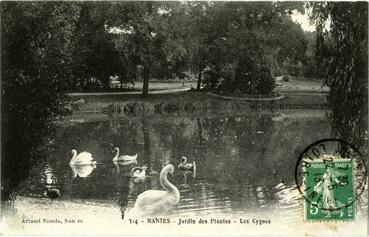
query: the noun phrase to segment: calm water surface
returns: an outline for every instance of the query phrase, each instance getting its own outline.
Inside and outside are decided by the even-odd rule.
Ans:
[[[119,119],[107,118],[103,121],[78,123],[74,122],[66,123],[55,138],[53,144],[55,148],[49,155],[48,161],[35,167],[22,194],[43,199],[46,187],[52,186],[58,188],[62,195],[58,201],[87,201],[115,207],[121,211],[128,210],[134,205],[137,195],[148,189],[160,189],[159,174],[162,167],[169,163],[177,167],[183,155],[198,165],[195,177],[192,173],[185,173],[176,169],[174,176],[169,176],[169,180],[178,187],[181,197],[178,206],[172,213],[177,216],[190,216],[216,214],[241,215],[251,211],[260,213],[271,210],[289,212],[300,212],[302,200],[295,186],[294,177],[294,170],[299,153],[307,146],[318,139],[331,137],[331,126],[327,120],[325,110],[287,110],[278,112],[262,111],[237,115],[203,117],[199,118],[167,116],[152,118]],[[148,165],[147,179],[143,180],[130,179],[130,170],[137,165],[133,164],[124,166],[113,164],[112,144],[119,147],[121,155],[127,154],[132,155],[138,153],[138,165]],[[91,152],[98,163],[95,167],[90,166],[74,169],[69,166],[70,155],[68,153],[73,149]]]

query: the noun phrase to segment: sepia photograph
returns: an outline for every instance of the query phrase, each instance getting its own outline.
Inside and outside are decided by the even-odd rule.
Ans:
[[[9,236],[75,236],[79,235],[112,236],[368,236],[368,1],[76,1],[0,1],[1,97],[1,192],[0,235]]]

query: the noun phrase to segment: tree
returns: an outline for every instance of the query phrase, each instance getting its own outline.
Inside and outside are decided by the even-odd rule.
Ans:
[[[121,2],[116,4],[116,9],[113,9],[120,17],[111,20],[109,27],[114,27],[119,26],[118,29],[119,33],[116,34],[115,43],[116,47],[122,55],[131,60],[133,64],[142,68],[143,85],[142,92],[143,95],[147,95],[149,87],[149,79],[156,72],[160,71],[159,69],[166,66],[166,60],[164,50],[165,35],[161,27],[162,15],[160,9],[160,3],[152,2]]]
[[[75,79],[74,86],[75,89],[79,89],[92,88],[98,86],[102,86],[106,88],[110,86],[110,76],[119,75],[120,80],[127,80],[126,76],[128,69],[126,64],[122,61],[119,53],[115,48],[113,40],[113,36],[106,27],[107,15],[108,11],[111,6],[110,3],[99,2],[95,3],[87,2],[79,3],[81,10],[74,34],[74,39],[76,42],[76,46],[73,52],[74,66],[73,75]]]
[[[188,10],[187,6],[187,2],[165,2],[160,5],[160,10],[162,14],[162,19],[161,24],[162,32],[165,36],[164,49],[164,53],[166,57],[167,71],[166,76],[170,78],[178,77],[181,78],[185,77],[186,72],[191,69],[190,62],[190,55],[191,57],[190,49],[188,44],[189,42],[188,38],[189,36],[190,20],[191,16]]]
[[[273,70],[275,63],[280,64],[287,58],[291,58],[295,61],[302,60],[306,49],[306,41],[302,29],[292,21],[287,10],[289,6],[285,5],[282,7],[275,3],[269,2],[247,3],[249,2],[228,2],[224,3],[214,3],[214,7],[210,8],[212,22],[208,37],[212,41],[207,45],[210,49],[207,58],[207,65],[209,69],[206,74],[208,87],[213,90],[222,83],[221,90],[231,90],[240,89],[244,92],[249,93],[262,93],[257,90],[263,87],[258,86],[258,75],[263,75],[262,83],[272,90],[275,82],[265,83],[268,79],[272,80],[271,76],[266,76],[266,67]],[[240,86],[237,81],[244,84]],[[249,76],[240,75],[245,73]],[[291,48],[296,48],[296,50],[291,50]]]
[[[367,125],[368,81],[368,2],[315,2],[308,5],[312,9],[311,18],[317,26],[318,39],[319,55],[321,67],[325,69],[325,82],[330,88],[328,102],[332,111],[331,119],[336,130],[339,136],[362,147],[366,150],[367,146],[364,139],[366,132]]]
[[[326,53],[322,53],[325,48],[324,49],[324,44],[318,43],[316,42],[321,40],[321,34],[319,34],[315,31],[313,32],[305,32],[306,40],[307,38],[308,44],[307,49],[305,55],[305,64],[304,77],[311,78],[318,78],[320,79],[324,77],[324,71],[322,67],[321,66],[320,61],[319,54],[324,54]]]
[[[45,143],[46,135],[52,131],[54,121],[67,113],[65,92],[70,84],[70,80],[72,73],[72,52],[74,47],[73,34],[79,15],[80,9],[77,5],[64,2],[2,2],[1,7],[2,22],[1,27],[1,36],[2,48],[1,53],[2,101],[1,113],[2,117],[2,151],[1,196],[2,200],[9,200],[20,182],[27,177],[28,170],[36,160],[44,158],[41,146]]]
[[[207,57],[209,53],[209,47],[211,43],[208,38],[209,36],[208,27],[212,24],[209,14],[212,3],[204,2],[187,2],[186,5],[187,14],[190,16],[187,23],[188,25],[186,41],[187,41],[187,48],[189,64],[190,66],[197,76],[197,84],[196,89],[200,90],[202,82],[202,78],[203,70],[205,69]]]

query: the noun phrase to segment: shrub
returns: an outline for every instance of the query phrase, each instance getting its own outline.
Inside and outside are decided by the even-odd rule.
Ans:
[[[204,78],[203,83],[205,87],[206,88],[212,91],[216,91],[218,86],[220,77],[219,73],[215,69],[211,68],[207,68],[204,72]]]
[[[239,66],[246,66],[238,70],[242,73],[236,73],[236,78],[235,76],[237,86],[236,87],[240,92],[253,95],[258,94],[267,94],[271,93],[275,86],[275,81],[272,75],[270,70],[265,64],[259,65],[250,59],[243,61],[247,64],[243,64]]]
[[[255,61],[248,57],[246,57],[241,59],[237,64],[231,64],[223,65],[220,67],[209,68],[204,74],[204,81],[207,86],[210,90],[220,94],[227,94],[238,93],[254,95],[261,94],[267,94],[271,93],[275,86],[275,82],[270,70],[266,65],[259,65],[255,63]]]
[[[235,67],[234,79],[237,90],[242,93],[251,94],[257,94],[256,90],[256,86],[255,79],[257,65],[255,63],[250,57],[245,57],[239,60],[236,69]]]
[[[263,67],[260,67],[258,71],[257,70],[256,79],[257,84],[256,89],[258,94],[268,94],[272,92],[275,86],[275,79],[272,77],[271,72],[269,68],[265,66],[261,66]]]

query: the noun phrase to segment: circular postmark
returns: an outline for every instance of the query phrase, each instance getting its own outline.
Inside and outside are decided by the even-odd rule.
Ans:
[[[365,160],[357,148],[345,140],[333,138],[318,140],[305,148],[297,160],[295,172],[295,180],[299,191],[310,205],[315,206],[322,210],[331,211],[337,210],[351,206],[354,202],[361,194],[365,188],[367,172]]]

